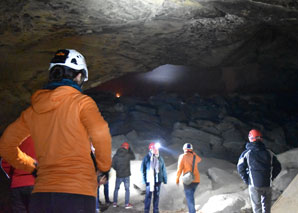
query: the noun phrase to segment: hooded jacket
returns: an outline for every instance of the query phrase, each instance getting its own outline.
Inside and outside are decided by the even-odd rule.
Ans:
[[[270,187],[273,181],[281,171],[281,164],[273,153],[267,149],[264,144],[260,140],[255,142],[250,142],[246,144],[246,149],[240,156],[238,161],[237,168],[239,174],[243,181],[248,185],[256,187]]]
[[[133,152],[130,148],[128,150],[124,148],[120,147],[117,151],[113,158],[112,163],[112,167],[115,169],[117,178],[120,178],[127,177],[131,176],[130,165],[130,160],[134,160],[135,158],[135,156]]]
[[[194,183],[199,183],[200,181],[200,176],[198,168],[198,163],[202,162],[201,161],[201,158],[194,152],[189,152],[189,151],[185,153],[180,155],[178,161],[178,166],[176,180],[176,184],[180,183],[179,182],[179,179],[182,173],[183,173],[183,175],[188,172],[190,172],[192,171],[193,159],[194,155],[196,156],[194,170],[193,172],[194,176]]]
[[[90,139],[95,149],[96,161],[98,169],[103,172],[109,171],[111,164],[111,138],[107,122],[102,117],[95,102],[88,96],[83,94],[78,90],[70,86],[60,86],[53,90],[43,89],[38,91],[32,96],[31,101],[32,105],[26,109],[16,121],[9,125],[3,134],[0,140],[0,155],[14,167],[31,173],[35,167],[35,160],[21,151],[18,147],[24,139],[31,134],[34,142],[36,155],[38,163],[37,170],[37,176],[33,192],[56,192],[88,195],[96,197],[97,180],[93,162],[90,155],[91,151]]]

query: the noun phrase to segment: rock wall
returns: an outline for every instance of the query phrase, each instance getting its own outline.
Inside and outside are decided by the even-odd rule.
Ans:
[[[1,106],[0,115],[0,133],[30,102],[30,95],[36,90],[42,87],[47,79],[48,63],[56,50],[62,48],[73,48],[79,50],[86,57],[90,73],[90,81],[86,84],[85,89],[95,87],[107,81],[131,72],[146,72],[165,64],[184,65],[193,67],[205,77],[201,80],[208,83],[210,92],[215,94],[221,91],[231,92],[265,92],[292,91],[297,89],[297,52],[298,46],[297,3],[293,0],[224,1],[168,0],[136,0],[130,1],[120,0],[115,2],[111,0],[63,1],[53,0],[49,1],[39,0],[1,0],[0,5],[0,69],[1,73],[0,84],[0,100],[5,104]]]
[[[298,105],[293,96],[287,100],[287,102],[282,101],[285,95],[255,95],[239,96],[235,94],[232,96],[225,96],[204,97],[197,95],[186,97],[181,97],[177,95],[164,93],[147,98],[125,97],[116,98],[112,93],[89,93],[97,103],[100,110],[105,118],[108,122],[113,139],[113,148],[115,149],[121,145],[125,140],[135,144],[138,153],[142,155],[147,151],[148,144],[152,141],[158,141],[163,144],[167,153],[167,157],[170,163],[173,156],[172,150],[181,150],[184,143],[192,143],[196,152],[204,157],[211,157],[224,159],[235,163],[244,148],[249,130],[253,128],[257,128],[261,130],[264,136],[264,142],[274,153],[280,153],[285,151],[292,147],[297,147],[298,137],[297,132],[298,120],[297,112],[294,108]]]

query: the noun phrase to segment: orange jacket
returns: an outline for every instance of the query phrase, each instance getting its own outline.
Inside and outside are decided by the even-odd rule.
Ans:
[[[61,86],[53,90],[39,90],[31,98],[32,105],[24,111],[18,119],[7,127],[0,140],[0,155],[12,165],[16,168],[31,172],[34,170],[34,160],[21,151],[18,147],[24,139],[31,134],[34,142],[37,161],[38,161],[37,176],[33,192],[57,192],[79,194],[96,196],[97,180],[93,162],[90,155],[91,149],[90,138],[95,149],[96,160],[99,170],[103,172],[109,171],[111,164],[111,137],[107,123],[101,115],[95,102],[88,96],[83,94],[73,87],[67,86]]]
[[[201,163],[201,159],[194,151],[193,153],[189,152],[182,154],[179,156],[177,173],[176,180],[176,184],[179,184],[179,179],[182,173],[184,174],[188,172],[192,171],[193,158],[194,154],[196,156],[194,170],[194,180],[193,182],[199,183],[200,181],[200,176],[199,171],[197,166],[200,161]]]

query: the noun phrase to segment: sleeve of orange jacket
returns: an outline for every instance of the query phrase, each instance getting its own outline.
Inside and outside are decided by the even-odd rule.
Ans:
[[[177,171],[176,180],[176,184],[179,184],[179,180],[183,170],[183,162],[182,164],[183,155],[180,155],[178,161]]]
[[[98,109],[96,103],[89,97],[87,95],[82,106],[80,117],[83,124],[87,130],[88,133],[91,138],[93,146],[94,146],[95,150],[96,161],[98,169],[102,172],[106,172],[110,170],[112,161],[111,156],[111,137],[109,129],[108,124],[104,119]]]
[[[20,169],[26,171],[30,173],[34,170],[35,166],[35,164],[34,166],[35,160],[23,152],[19,149],[20,144],[30,135],[30,132],[25,122],[25,121],[24,117],[29,109],[25,110],[17,120],[9,125],[4,132],[1,138],[0,139],[0,156],[4,159],[12,166],[15,168]]]

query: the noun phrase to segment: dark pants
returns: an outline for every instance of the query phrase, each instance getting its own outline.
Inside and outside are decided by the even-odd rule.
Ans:
[[[109,198],[109,183],[108,181],[105,185],[104,183],[104,191],[105,201],[106,203],[110,203],[111,202]],[[96,204],[96,208],[99,209],[100,207],[101,202],[100,201],[100,188],[98,185],[97,192],[97,197]]]
[[[106,203],[109,204],[111,202],[109,196],[109,182],[108,182],[102,186],[104,186],[103,192],[105,197],[105,199]],[[99,192],[100,188],[98,185],[97,189],[97,193],[96,204],[96,209],[99,209],[101,204],[99,197],[100,191]]]
[[[105,202],[107,203],[111,202],[109,198],[109,183],[108,181],[105,185],[104,183],[104,190]]]
[[[146,194],[144,203],[145,205],[144,211],[145,213],[149,213],[150,209],[152,195],[153,193],[153,213],[159,213],[159,199],[161,184],[160,182],[156,183],[155,182],[154,191],[152,192],[150,192],[150,187],[149,183],[146,183]]]
[[[62,193],[47,192],[43,193],[33,193],[31,197],[30,205],[29,210],[30,208],[30,213],[95,213],[95,208],[96,198],[92,196],[82,195],[76,194]]]
[[[252,207],[254,213],[270,213],[271,211],[271,195],[272,197],[271,187],[257,187],[249,186],[249,194],[251,199]]]
[[[12,209],[14,213],[25,213],[29,212],[29,207],[30,199],[33,188],[33,186],[27,186],[23,187],[11,188],[11,195]]]
[[[195,191],[199,184],[200,183],[192,183],[189,185],[182,184],[184,185],[184,190],[185,194],[188,207],[189,211],[189,213],[194,213],[196,212],[195,207],[195,202],[194,195]]]

